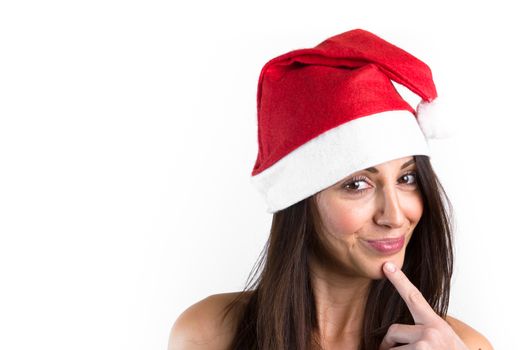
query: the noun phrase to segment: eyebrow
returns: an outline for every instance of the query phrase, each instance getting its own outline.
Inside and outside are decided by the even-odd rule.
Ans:
[[[412,165],[415,161],[413,158],[402,165],[401,169],[403,169],[410,165],[411,163]],[[378,173],[378,170],[374,167],[370,167],[363,170],[373,173]]]

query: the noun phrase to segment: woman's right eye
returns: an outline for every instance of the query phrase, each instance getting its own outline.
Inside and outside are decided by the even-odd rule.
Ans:
[[[346,190],[348,190],[355,193],[360,193],[365,191],[369,188],[360,188],[360,184],[367,184],[366,179],[362,177],[357,177],[359,178],[355,178],[351,179],[344,184],[343,187]]]

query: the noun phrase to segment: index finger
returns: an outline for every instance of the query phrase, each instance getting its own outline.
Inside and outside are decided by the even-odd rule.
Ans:
[[[394,286],[408,307],[413,317],[416,324],[428,324],[435,320],[437,315],[420,291],[412,283],[404,273],[392,263],[388,262],[383,265],[383,270],[386,276]],[[389,269],[390,265],[394,268],[393,272]]]

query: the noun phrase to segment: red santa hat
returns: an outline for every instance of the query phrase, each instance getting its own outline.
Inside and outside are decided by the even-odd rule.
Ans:
[[[413,155],[430,155],[427,139],[441,137],[433,119],[423,116],[437,96],[430,68],[416,57],[371,33],[360,29],[355,29],[331,37],[312,48],[294,50],[269,60],[263,67],[259,78],[257,96],[258,138],[258,154],[251,176],[251,183],[263,194],[270,214],[283,209],[332,185],[356,171],[391,160]],[[403,85],[422,98],[415,111],[399,94],[392,81]]]

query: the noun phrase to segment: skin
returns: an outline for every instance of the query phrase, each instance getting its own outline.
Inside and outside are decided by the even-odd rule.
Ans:
[[[395,324],[391,325],[380,346],[379,350],[396,349],[411,349],[415,350],[420,349],[446,349],[467,350],[469,349],[465,343],[446,321],[436,314],[419,290],[411,283],[403,272],[394,263],[388,262],[382,266],[386,276],[392,283],[407,305],[414,319],[415,325],[411,325]],[[396,346],[398,343],[407,345]]]
[[[414,157],[404,157],[374,166],[376,173],[369,172],[363,169],[348,176],[332,186],[316,194],[315,199],[322,224],[320,238],[326,248],[324,259],[314,257],[311,264],[312,282],[318,313],[320,339],[324,339],[323,346],[332,349],[343,348],[348,349],[357,347],[357,336],[363,315],[363,308],[368,286],[372,279],[385,278],[381,266],[387,261],[391,261],[400,267],[403,263],[406,247],[423,212],[423,199],[416,182],[415,172],[416,168],[415,163],[402,167]],[[391,255],[381,254],[369,247],[365,240],[398,237],[405,236],[405,244],[399,252]],[[354,180],[357,176],[365,179]]]
[[[395,266],[402,266],[404,260],[406,247],[423,212],[423,201],[413,173],[417,171],[415,163],[402,167],[414,157],[406,157],[393,160],[374,166],[377,172],[373,173],[362,170],[352,174],[314,196],[322,224],[319,237],[325,249],[318,252],[309,260],[319,325],[318,335],[324,348],[332,350],[343,349],[348,350],[357,348],[367,288],[373,279],[388,278],[401,295],[415,319],[416,325],[392,325],[385,336],[379,350],[394,349],[491,350],[492,346],[481,334],[462,322],[451,317],[444,320],[439,317],[399,268],[392,272],[387,271],[385,265],[389,261]],[[233,336],[236,322],[235,314],[223,324],[216,323],[222,306],[235,297],[236,293],[224,293],[211,296],[193,305],[179,317],[171,329],[168,350],[226,349]],[[399,252],[387,255],[378,253],[367,245],[366,240],[400,236],[405,235],[405,244]],[[349,180],[357,176],[365,176],[364,180]]]

